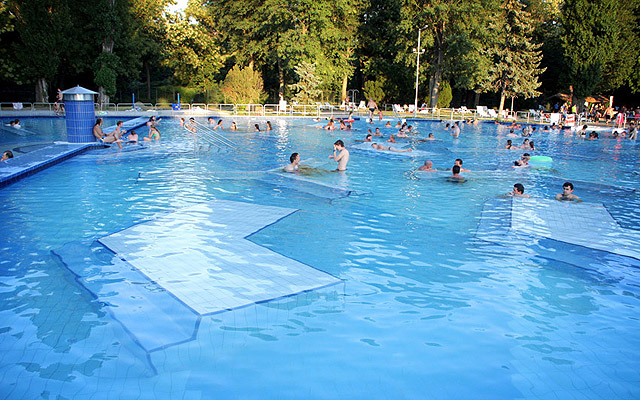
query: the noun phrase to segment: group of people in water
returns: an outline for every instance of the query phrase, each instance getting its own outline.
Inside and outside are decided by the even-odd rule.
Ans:
[[[108,144],[115,144],[122,150],[122,143],[129,144],[138,144],[139,140],[139,137],[135,130],[128,131],[123,128],[124,122],[120,120],[116,122],[116,127],[111,133],[104,133],[102,129],[103,121],[102,117],[97,119],[92,132],[97,141]],[[155,125],[162,119],[153,116],[145,123],[149,130],[148,135],[143,137],[143,141],[148,142],[154,141],[158,143],[161,139],[160,132]]]

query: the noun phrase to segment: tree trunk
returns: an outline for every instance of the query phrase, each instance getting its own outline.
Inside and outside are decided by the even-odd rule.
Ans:
[[[104,38],[102,45],[102,52],[105,53],[109,53],[109,54],[113,52],[114,43],[113,39],[109,38]],[[100,86],[99,89],[99,93],[98,100],[100,104],[109,104],[109,97],[106,93],[104,87]],[[112,7],[113,5],[113,0],[112,1]]]
[[[98,93],[99,91],[98,100],[99,104],[103,105],[107,105],[109,102],[110,98],[106,93],[104,88],[103,87],[99,87]]]
[[[429,89],[430,91],[430,96],[429,107],[433,108],[437,107],[439,92],[439,88],[442,76],[443,52],[442,48],[436,48],[434,58],[435,69],[430,79]]]
[[[279,96],[277,97],[281,97],[284,98],[285,85],[284,76],[284,72],[282,66],[281,60],[278,56],[277,62],[278,74],[279,89],[278,90]]]
[[[344,75],[342,85],[341,91],[341,95],[342,101],[346,103],[347,95],[348,76],[346,75]]]
[[[46,79],[44,78],[39,78],[36,82],[35,90],[36,102],[48,103],[48,83]]]
[[[504,104],[506,96],[504,91],[501,92],[500,103],[498,113],[498,117],[500,118],[502,117],[502,113],[504,108]]]
[[[149,64],[147,61],[146,65],[146,69],[147,87],[147,97],[148,101],[151,101],[151,89],[150,70]]]
[[[476,108],[480,103],[480,92],[475,92],[474,104],[474,108]]]

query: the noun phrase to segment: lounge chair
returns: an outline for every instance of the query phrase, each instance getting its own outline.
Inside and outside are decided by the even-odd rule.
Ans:
[[[392,108],[394,115],[398,115],[402,113],[403,113],[403,111],[402,107],[398,104],[394,104],[393,103]]]
[[[365,104],[365,101],[364,100],[360,101],[360,102],[358,106],[358,110],[367,110],[367,108]]]
[[[485,106],[478,106],[476,107],[477,111],[477,114],[479,117],[488,118],[491,116],[487,113],[486,108]]]
[[[498,116],[497,112],[493,109],[487,109],[487,112],[490,118],[497,118]]]
[[[410,113],[414,113],[415,107],[414,103],[413,105],[412,103],[410,106],[409,104],[408,112]]]

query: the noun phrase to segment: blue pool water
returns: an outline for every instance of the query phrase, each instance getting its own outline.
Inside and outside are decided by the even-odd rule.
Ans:
[[[552,168],[517,170],[510,167],[522,152],[502,149],[509,129],[491,124],[464,127],[460,139],[453,139],[439,122],[418,122],[418,139],[433,131],[438,141],[407,144],[423,154],[418,157],[380,153],[354,148],[354,140],[364,138],[367,129],[383,126],[357,121],[354,132],[325,132],[308,120],[278,120],[272,132],[254,133],[248,128],[265,120],[240,120],[240,132],[224,132],[238,150],[218,149],[201,142],[197,147],[174,119],[166,118],[159,125],[164,140],[147,146],[89,151],[0,190],[0,207],[3,224],[0,267],[0,393],[3,398],[139,398],[143,399],[274,398],[430,398],[627,399],[640,397],[640,272],[638,259],[543,238],[519,240],[505,234],[503,242],[487,240],[478,232],[485,224],[502,227],[508,200],[501,198],[519,181],[534,198],[552,198],[569,179],[585,203],[602,203],[620,226],[634,232],[640,221],[638,187],[639,146],[634,142],[606,138],[590,143],[562,133],[539,132],[533,135],[538,154],[554,158]],[[300,210],[248,237],[255,243],[344,280],[341,284],[231,311],[196,318],[178,302],[167,305],[167,316],[148,315],[139,323],[150,337],[171,334],[153,327],[167,317],[192,337],[154,352],[143,348],[119,317],[128,313],[127,303],[146,291],[150,297],[164,290],[141,276],[111,292],[93,293],[90,286],[121,279],[115,269],[131,269],[96,240],[152,218],[217,198]],[[300,153],[304,164],[331,171],[336,165],[328,157],[336,139],[343,139],[352,150],[348,173],[323,172],[297,180],[268,171],[283,165],[293,151]],[[65,138],[63,119],[22,119],[28,134],[18,136],[3,129],[0,139],[1,149],[38,145]],[[464,185],[446,182],[447,172],[430,174],[413,172],[428,157],[439,170],[449,168],[457,157],[471,170]],[[85,281],[77,273],[92,270]],[[580,237],[580,229],[565,234]]]

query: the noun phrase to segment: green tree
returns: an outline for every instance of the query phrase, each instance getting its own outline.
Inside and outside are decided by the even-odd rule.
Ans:
[[[473,47],[472,39],[483,29],[489,11],[496,7],[493,0],[408,0],[402,7],[402,21],[399,26],[404,35],[401,39],[404,43],[405,51],[398,54],[399,58],[404,59],[406,65],[415,65],[415,58],[410,49],[415,48],[417,43],[417,28],[424,27],[421,47],[426,48],[424,68],[428,70],[429,82],[429,107],[436,107],[440,88],[440,84],[444,77],[454,71],[464,74],[459,67],[464,65],[473,66],[471,62],[459,63],[460,59],[466,57],[466,52]],[[464,84],[473,86],[471,82]],[[457,68],[452,67],[457,62]]]
[[[526,99],[541,94],[538,90],[540,84],[538,77],[544,70],[539,67],[542,57],[539,45],[532,42],[533,25],[530,14],[524,10],[523,4],[517,0],[506,0],[488,28],[495,33],[487,48],[487,54],[492,62],[487,79],[485,89],[489,91],[495,91],[500,93],[499,114],[503,110],[506,97],[522,96]]]
[[[385,99],[385,93],[384,88],[386,85],[386,78],[382,77],[376,80],[370,80],[366,81],[363,88],[364,94],[366,99],[372,99],[379,103],[383,102]]]
[[[235,104],[254,104],[259,102],[263,92],[263,80],[259,73],[255,71],[250,67],[242,68],[237,65],[228,72],[221,89],[222,93]]]
[[[629,2],[622,0],[566,0],[562,11],[563,43],[566,65],[566,81],[572,88],[573,101],[581,112],[585,97],[599,90],[612,90],[629,81],[637,64],[638,36],[633,30],[637,24],[636,17],[637,2]]]
[[[295,67],[295,71],[299,78],[298,82],[292,86],[295,93],[293,99],[301,104],[311,104],[319,98],[322,92],[318,89],[321,83],[321,79],[316,74],[316,69],[315,65],[307,62],[302,62],[301,64]]]
[[[452,94],[452,90],[450,84],[446,81],[442,81],[440,91],[438,98],[438,105],[437,103],[438,108],[447,108],[450,106],[452,98],[453,98]]]

